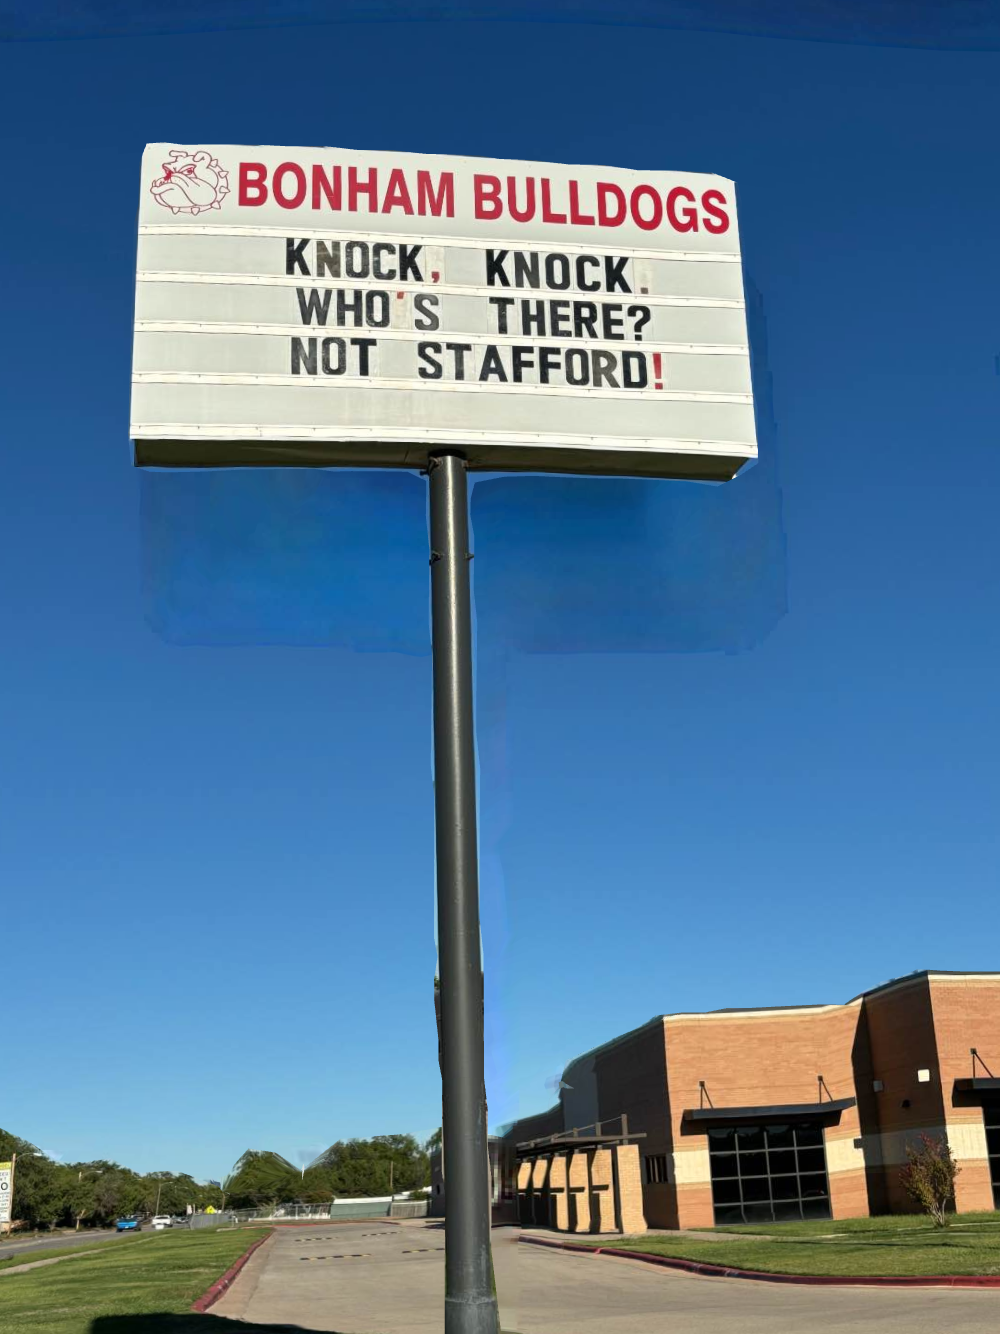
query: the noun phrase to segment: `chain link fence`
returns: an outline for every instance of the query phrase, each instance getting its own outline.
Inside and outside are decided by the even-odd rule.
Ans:
[[[417,1200],[374,1197],[361,1199],[340,1199],[321,1204],[298,1204],[264,1205],[254,1209],[227,1210],[225,1216],[241,1223],[260,1221],[279,1222],[388,1218],[420,1218],[428,1216],[429,1198]],[[213,1215],[213,1220],[222,1221],[222,1215]]]

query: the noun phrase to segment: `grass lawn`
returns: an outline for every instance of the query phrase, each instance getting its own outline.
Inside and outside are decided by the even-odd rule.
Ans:
[[[67,1234],[65,1238],[66,1245],[17,1253],[12,1255],[0,1256],[0,1271],[12,1267],[90,1250],[106,1246],[129,1244],[149,1234],[137,1233],[127,1233],[114,1240],[100,1237],[88,1242],[85,1234]]]
[[[605,1238],[603,1244],[702,1262],[776,1273],[852,1276],[1000,1275],[1000,1216],[993,1214],[963,1215],[945,1229],[936,1229],[923,1218],[907,1216],[782,1224],[740,1230],[747,1236],[737,1235],[735,1229],[715,1242],[656,1236],[642,1236],[611,1240]],[[602,1245],[599,1239],[588,1239],[586,1245]]]
[[[202,1327],[209,1329],[209,1317],[191,1317],[192,1323],[176,1320],[268,1228],[233,1231],[216,1229],[155,1233],[94,1243],[95,1253],[24,1273],[0,1276],[0,1330],[29,1334],[106,1334]],[[52,1258],[90,1247],[82,1246],[8,1258],[13,1263]],[[213,1319],[211,1329],[224,1328],[227,1322]]]
[[[842,1220],[815,1220],[765,1224],[734,1225],[716,1229],[720,1234],[819,1237],[838,1237],[859,1234],[909,1233],[936,1230],[925,1215],[918,1214],[850,1218]],[[976,1228],[992,1225],[1000,1229],[1000,1211],[962,1213],[952,1216],[950,1226],[957,1229]]]

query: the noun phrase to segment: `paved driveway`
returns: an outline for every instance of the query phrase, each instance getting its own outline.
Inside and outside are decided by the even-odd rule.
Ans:
[[[1000,1291],[879,1290],[786,1286],[699,1277],[650,1267],[638,1262],[555,1251],[516,1243],[516,1229],[503,1228],[493,1231],[494,1263],[503,1329],[521,1334],[733,1334],[803,1334],[807,1330],[937,1334],[959,1329],[964,1334],[994,1334],[1000,1325]],[[421,1222],[324,1226],[283,1230],[255,1254],[232,1289],[211,1312],[260,1324],[283,1323],[341,1334],[442,1334],[444,1229]]]
[[[94,1228],[51,1236],[0,1242],[0,1259],[11,1255],[51,1249],[68,1248],[87,1245],[93,1242],[107,1240],[117,1235],[116,1229],[98,1229]]]

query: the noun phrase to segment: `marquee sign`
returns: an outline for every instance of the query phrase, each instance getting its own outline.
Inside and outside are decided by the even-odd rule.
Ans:
[[[735,195],[732,182],[716,176],[333,149],[157,144],[144,151],[139,226],[131,431],[137,463],[150,465],[328,464],[419,467],[435,447],[461,448],[472,468],[604,473],[726,480],[757,456]]]
[[[11,1221],[12,1209],[13,1161],[0,1162],[0,1226],[6,1230]]]

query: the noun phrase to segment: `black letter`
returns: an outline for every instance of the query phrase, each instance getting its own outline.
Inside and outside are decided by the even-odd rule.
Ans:
[[[550,384],[550,374],[559,369],[561,358],[560,349],[552,347],[540,347],[539,352],[539,378],[541,384]]]
[[[400,267],[400,281],[410,280],[418,282],[423,282],[422,275],[417,263],[423,245],[413,246],[401,244],[399,253]]]
[[[326,273],[335,278],[340,278],[340,242],[334,242],[331,250],[324,241],[316,241],[316,254],[317,276],[322,276]]]
[[[553,300],[549,302],[551,333],[553,337],[566,338],[570,336],[570,331],[566,321],[568,321],[570,303],[565,300]]]
[[[337,289],[336,302],[336,323],[339,328],[345,325],[348,312],[352,315],[354,328],[362,324],[362,292],[357,289]]]
[[[617,358],[609,352],[596,349],[593,353],[593,382],[595,388],[606,382],[610,387],[620,387],[613,373]]]
[[[346,348],[345,339],[329,337],[322,340],[322,362],[324,374],[339,375],[346,373]],[[335,349],[337,356],[336,366],[332,363],[330,355],[331,349]]]
[[[308,244],[308,239],[297,242],[292,238],[286,238],[286,275],[294,274],[298,265],[298,271],[308,276],[309,270],[303,255],[303,251]]]
[[[390,254],[395,251],[395,245],[387,242],[378,242],[373,246],[372,255],[372,272],[374,277],[379,280],[393,280],[396,276],[396,271],[394,267],[387,271],[383,271],[381,264],[382,253]]]
[[[567,289],[570,284],[570,264],[567,256],[559,253],[548,254],[545,263],[545,272],[546,284],[550,289],[561,290]]]
[[[384,328],[388,327],[390,323],[390,305],[388,292],[374,288],[365,294],[365,322],[369,327]]]
[[[501,358],[498,349],[495,345],[487,345],[479,378],[480,382],[487,380],[492,376],[496,376],[501,382],[507,382],[508,378]]]
[[[591,281],[586,281],[584,276],[585,270],[585,265],[591,265],[599,267],[600,262],[597,256],[589,255],[579,255],[576,260],[576,267],[577,285],[580,290],[589,291],[600,291],[600,281],[598,277]]]
[[[621,331],[623,322],[621,314],[622,308],[621,303],[605,303],[602,309],[602,317],[603,336],[605,340],[623,340],[625,336]]]
[[[630,294],[631,290],[624,275],[624,269],[627,262],[627,257],[616,258],[609,256],[605,256],[606,284],[606,290],[611,291],[619,290]]]
[[[293,337],[291,341],[291,374],[296,375],[301,374],[304,366],[306,374],[317,375],[317,339],[313,337],[306,339]]]
[[[472,351],[472,344],[452,343],[445,343],[445,348],[453,353],[454,357],[454,374],[456,380],[461,381],[465,379],[465,354]]]
[[[533,346],[515,345],[512,349],[512,378],[515,383],[522,383],[524,371],[534,368],[534,350]]]
[[[645,354],[637,351],[624,351],[622,355],[623,383],[626,388],[644,389],[648,383],[648,370]]]
[[[490,297],[487,302],[497,308],[498,333],[504,335],[509,332],[508,325],[508,308],[514,304],[514,298],[498,297]]]
[[[377,346],[377,340],[370,338],[352,338],[350,341],[352,346],[358,348],[359,362],[359,375],[366,376],[370,375],[369,360],[371,349]]]
[[[545,309],[546,303],[540,299],[521,299],[521,334],[530,335],[535,332],[540,336],[545,336]]]
[[[418,367],[418,376],[423,379],[441,379],[443,374],[441,365],[435,359],[432,353],[441,353],[441,344],[434,342],[418,342],[417,346],[418,356],[424,364]]]
[[[565,353],[565,374],[567,383],[572,386],[582,386],[589,383],[589,355],[584,349],[572,348]]]
[[[503,268],[503,264],[509,254],[508,250],[495,251],[491,249],[486,251],[486,285],[498,285],[509,287],[510,283]]]
[[[369,248],[367,243],[359,241],[348,241],[344,248],[344,263],[345,275],[349,277],[364,278],[368,276],[370,260]]]
[[[596,326],[597,312],[597,304],[593,302],[574,302],[574,336],[579,337],[584,333],[591,338],[597,338]]]
[[[332,289],[327,289],[321,294],[315,289],[310,289],[307,299],[305,289],[296,289],[302,324],[312,324],[314,315],[318,325],[326,326],[332,294]]]
[[[515,285],[519,287],[527,286],[537,289],[540,285],[539,267],[540,263],[540,256],[536,251],[527,256],[522,252],[514,252],[514,275]]]
[[[414,299],[414,304],[416,313],[414,321],[415,329],[431,331],[436,330],[440,327],[440,318],[437,310],[438,298],[435,294],[417,293]]]

